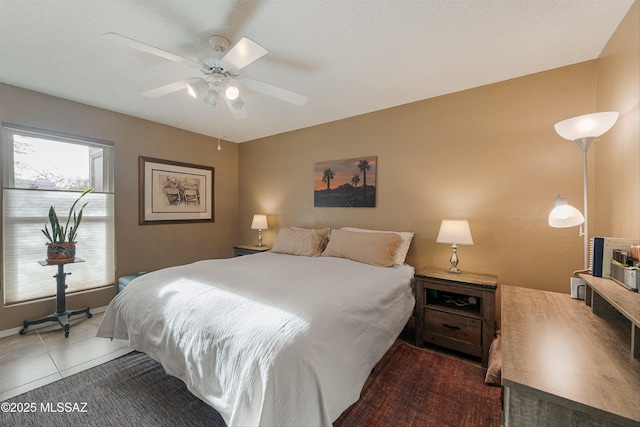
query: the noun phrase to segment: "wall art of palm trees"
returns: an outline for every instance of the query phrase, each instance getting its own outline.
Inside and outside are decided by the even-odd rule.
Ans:
[[[376,186],[377,156],[372,156],[315,163],[314,172],[314,207],[376,207]]]

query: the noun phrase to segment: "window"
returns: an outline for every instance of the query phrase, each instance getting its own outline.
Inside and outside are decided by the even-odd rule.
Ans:
[[[113,143],[104,141],[35,129],[3,122],[1,159],[2,175],[2,285],[5,306],[51,297],[56,295],[56,283],[52,276],[57,272],[51,267],[42,266],[36,262],[46,258],[46,238],[41,231],[46,223],[49,206],[55,206],[59,217],[66,219],[70,207],[84,189],[91,187],[95,190],[82,199],[88,203],[83,212],[83,219],[78,234],[77,256],[86,262],[68,265],[65,271],[73,273],[67,280],[67,294],[112,285],[115,277],[114,251]]]

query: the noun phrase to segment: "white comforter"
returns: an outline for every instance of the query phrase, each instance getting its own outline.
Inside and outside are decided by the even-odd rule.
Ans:
[[[97,336],[130,340],[132,348],[142,351],[162,364],[167,373],[181,379],[191,392],[218,410],[229,426],[328,426],[347,408],[358,399],[363,385],[371,370],[397,337],[410,316],[414,305],[410,284],[415,269],[407,265],[383,268],[334,257],[313,258],[265,252],[253,255],[223,260],[208,260],[149,273],[134,280],[109,305],[98,331]]]

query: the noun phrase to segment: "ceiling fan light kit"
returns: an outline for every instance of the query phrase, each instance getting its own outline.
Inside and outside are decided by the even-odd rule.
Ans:
[[[266,49],[257,43],[244,37],[232,47],[229,40],[221,36],[213,35],[209,37],[209,41],[215,52],[206,54],[198,62],[190,60],[130,38],[116,33],[104,33],[103,38],[146,53],[150,54],[197,69],[203,74],[205,78],[195,77],[172,83],[144,92],[142,95],[153,98],[163,96],[186,88],[191,97],[198,98],[205,94],[203,101],[206,106],[215,107],[222,92],[232,116],[237,119],[247,118],[248,114],[243,101],[239,97],[240,92],[238,86],[243,86],[252,91],[266,95],[297,106],[304,106],[308,100],[306,96],[260,81],[244,77],[240,78],[240,70],[268,53]],[[215,57],[223,54],[222,58]]]
[[[232,107],[236,110],[239,110],[243,108],[244,107],[244,103],[241,99],[237,99],[236,101],[232,103]]]
[[[211,88],[205,97],[204,100],[205,105],[212,108],[216,107],[217,103],[218,96],[218,92],[212,89]]]
[[[197,98],[209,90],[209,83],[201,78],[199,78],[187,84],[188,93],[194,98],[198,99]]]

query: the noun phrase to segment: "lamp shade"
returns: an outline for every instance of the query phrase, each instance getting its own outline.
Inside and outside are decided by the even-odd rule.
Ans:
[[[467,220],[456,220],[446,219],[442,221],[438,236],[437,237],[437,243],[444,243],[466,245],[473,245],[472,235],[471,234],[469,225]]]
[[[216,107],[217,103],[218,96],[218,92],[212,89],[207,94],[204,99],[204,104],[212,108]]]
[[[204,79],[200,78],[194,78],[188,83],[187,88],[189,93],[192,97],[197,98],[204,93],[208,91],[209,85]]]
[[[555,130],[561,137],[572,141],[576,141],[585,138],[596,138],[608,131],[615,123],[619,115],[619,112],[602,112],[583,115],[561,121],[554,125]]]
[[[244,107],[244,103],[243,102],[240,98],[236,98],[236,100],[231,104],[234,109],[236,110],[240,110]]]
[[[579,225],[585,222],[585,219],[582,213],[577,209],[569,205],[566,200],[562,196],[558,195],[554,200],[555,206],[549,215],[548,223],[551,227],[558,228],[565,228]]]
[[[253,217],[252,223],[251,225],[251,229],[256,229],[263,230],[268,229],[268,227],[267,216],[263,214],[255,214]]]

